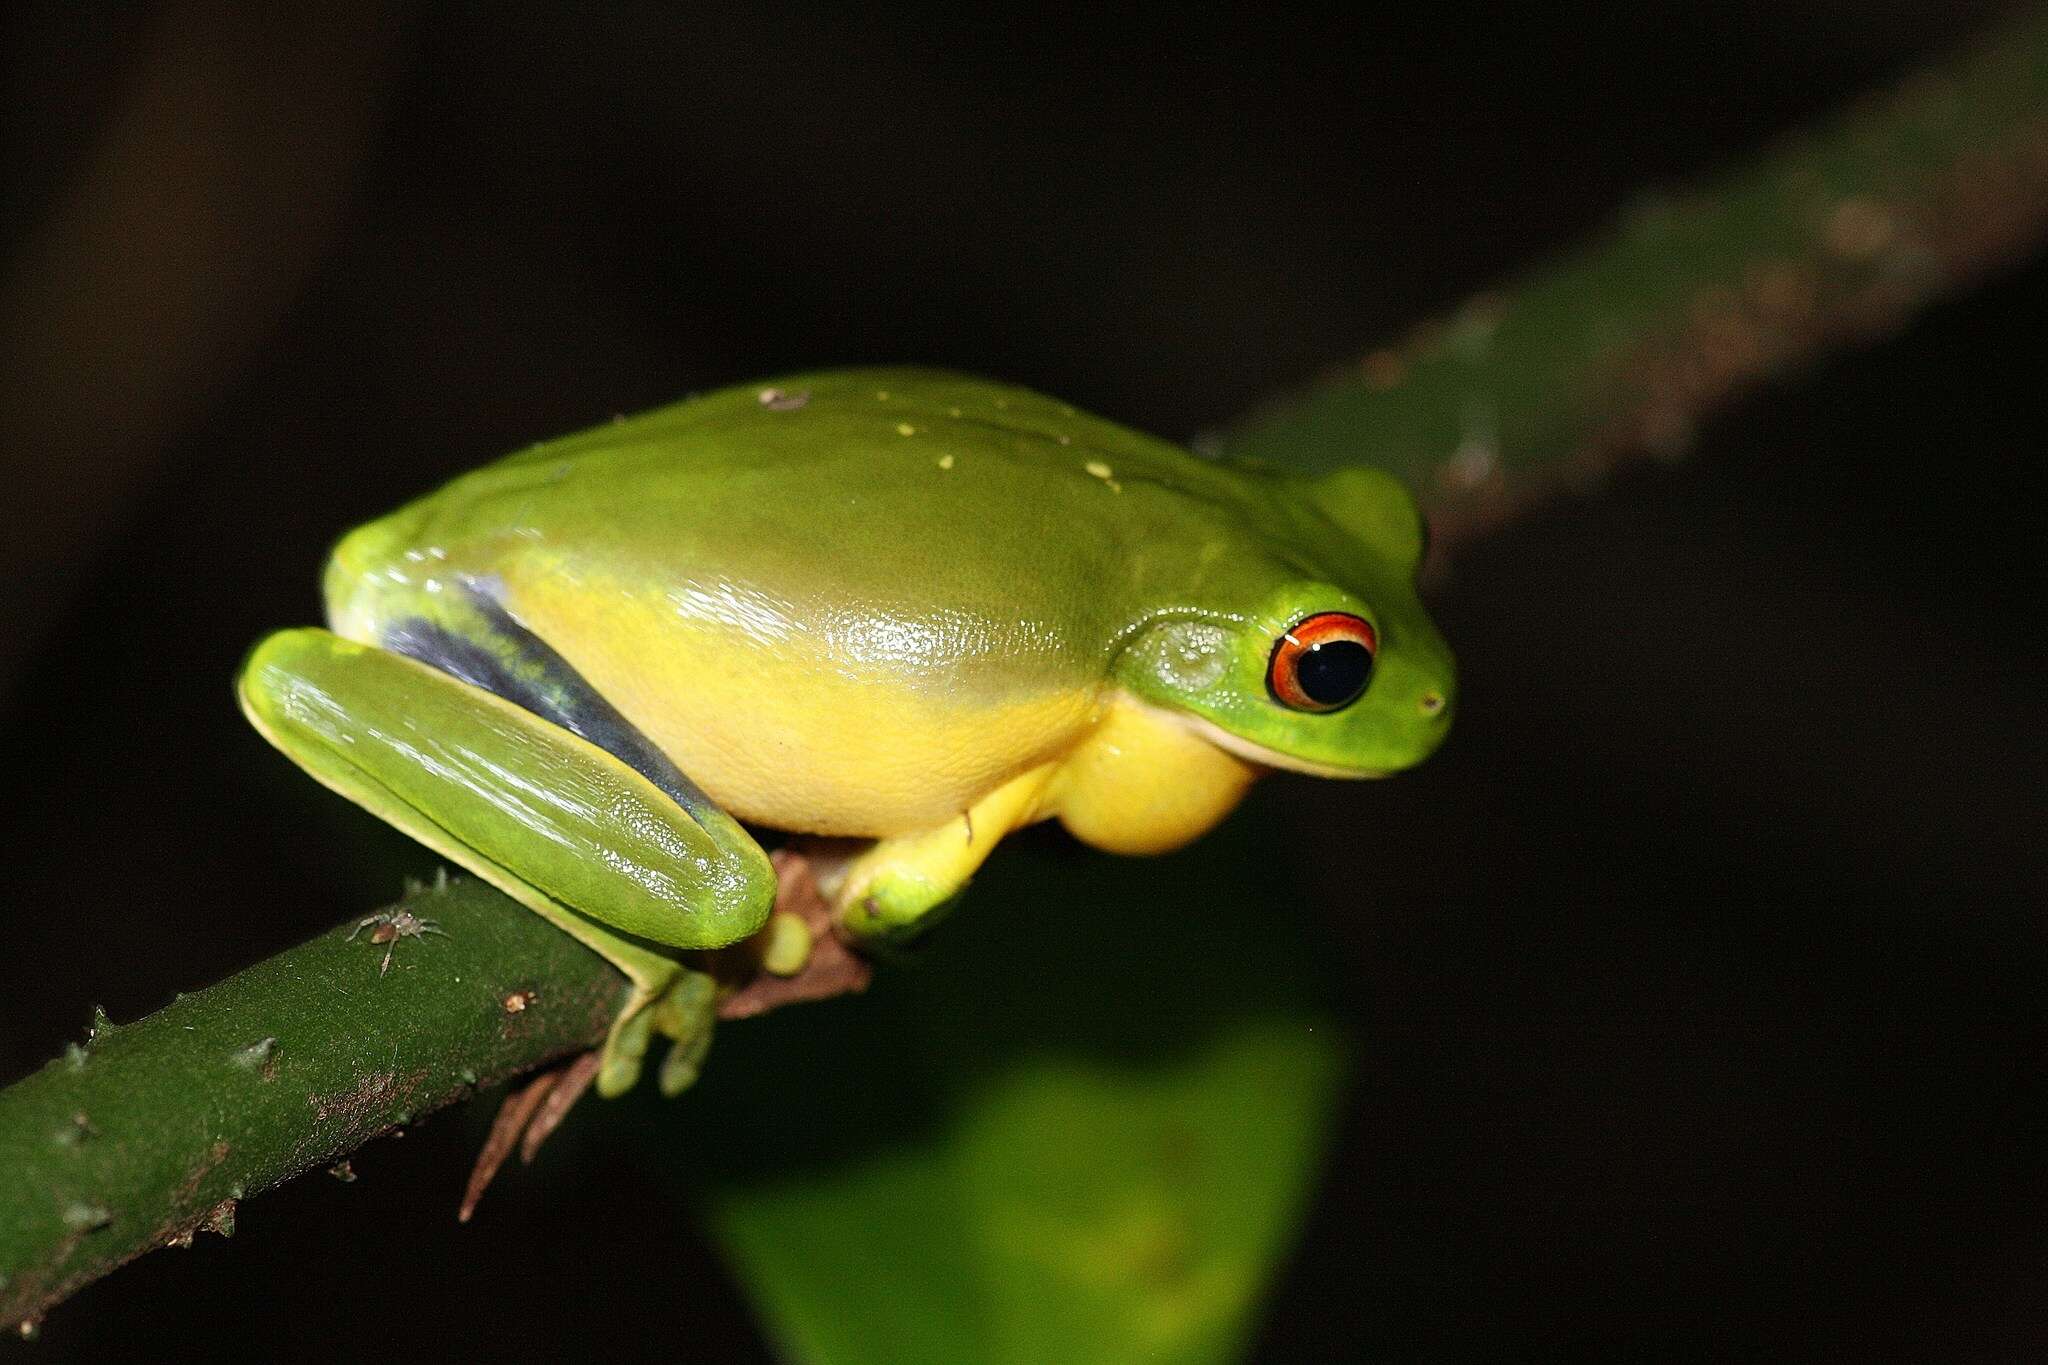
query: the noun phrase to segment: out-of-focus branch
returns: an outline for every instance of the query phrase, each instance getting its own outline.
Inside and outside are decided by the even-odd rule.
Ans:
[[[1965,53],[1780,144],[1760,159],[1689,193],[1640,199],[1605,236],[1389,346],[1250,416],[1221,437],[1224,453],[1315,469],[1367,461],[1405,475],[1429,507],[1437,555],[1556,489],[1592,485],[1620,456],[1682,454],[1704,414],[1748,386],[1826,351],[1896,330],[1919,309],[2036,250],[2048,225],[2048,15],[2036,11],[2010,22]]]

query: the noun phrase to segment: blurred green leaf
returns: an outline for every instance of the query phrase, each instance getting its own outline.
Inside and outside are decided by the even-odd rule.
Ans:
[[[666,1134],[663,1160],[692,1198],[707,1202],[711,1225],[777,1338],[796,1359],[834,1365],[866,1362],[1219,1360],[1238,1355],[1314,1181],[1343,1069],[1343,1043],[1320,1003],[1317,964],[1283,883],[1261,873],[1285,859],[1251,820],[1240,820],[1183,854],[1149,862],[1103,858],[1049,835],[1028,837],[993,861],[958,914],[918,963],[886,973],[872,996],[797,1010],[727,1031],[687,1116],[648,1126]]]

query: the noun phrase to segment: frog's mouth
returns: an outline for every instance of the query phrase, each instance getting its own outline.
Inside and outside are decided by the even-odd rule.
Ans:
[[[1158,718],[1173,724],[1250,763],[1266,768],[1296,772],[1314,776],[1347,780],[1378,779],[1389,775],[1387,770],[1339,766],[1280,752],[1230,732],[1204,717],[1189,712],[1165,708],[1141,702],[1140,706]]]

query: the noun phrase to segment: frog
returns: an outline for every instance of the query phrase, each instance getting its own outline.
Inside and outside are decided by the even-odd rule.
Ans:
[[[1262,775],[1281,770],[1334,779],[1380,778],[1418,764],[1444,740],[1455,706],[1455,660],[1417,595],[1426,525],[1405,485],[1367,462],[1314,474],[1201,455],[1023,387],[940,370],[893,367],[823,371],[728,387],[510,454],[342,536],[321,579],[328,627],[278,630],[254,646],[236,679],[241,708],[259,733],[314,778],[536,912],[613,963],[630,983],[603,1045],[596,1086],[606,1096],[631,1090],[657,1035],[672,1043],[660,1088],[687,1086],[706,1048],[722,986],[708,980],[709,954],[768,941],[777,971],[802,972],[816,937],[778,906],[778,873],[761,841],[771,831],[808,850],[828,932],[864,956],[888,956],[942,918],[1001,840],[1024,827],[1055,820],[1084,845],[1116,854],[1167,854],[1213,829]]]

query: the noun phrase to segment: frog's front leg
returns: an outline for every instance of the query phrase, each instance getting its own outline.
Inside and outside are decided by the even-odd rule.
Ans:
[[[258,730],[312,776],[533,909],[616,965],[631,980],[632,994],[612,1026],[597,1087],[613,1096],[632,1086],[655,1029],[677,1041],[662,1077],[664,1091],[686,1086],[707,1042],[715,1005],[710,980],[657,949],[721,948],[758,931],[773,907],[776,883],[766,855],[735,821],[709,804],[687,809],[614,754],[510,701],[412,659],[311,628],[273,634],[254,649],[238,682],[243,708]]]
[[[934,830],[879,840],[837,868],[823,873],[819,883],[836,906],[840,926],[856,943],[883,944],[905,941],[928,926],[934,913],[956,898],[996,845],[1010,832],[1041,817],[1041,802],[1055,772],[1053,765],[1036,767],[1000,786],[960,815]]]

